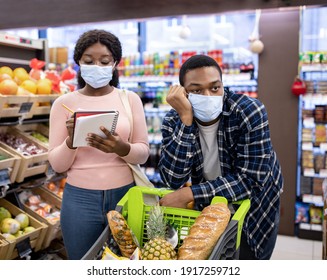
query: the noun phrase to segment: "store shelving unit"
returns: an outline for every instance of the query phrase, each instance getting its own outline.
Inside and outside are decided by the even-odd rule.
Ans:
[[[323,225],[322,220],[323,203],[322,188],[323,181],[327,176],[327,159],[326,155],[327,147],[326,127],[327,123],[327,109],[327,66],[323,64],[302,65],[300,73],[307,86],[307,93],[303,96],[299,96],[299,124],[298,155],[297,180],[297,190],[296,215],[295,220],[297,237],[316,240],[322,240]]]

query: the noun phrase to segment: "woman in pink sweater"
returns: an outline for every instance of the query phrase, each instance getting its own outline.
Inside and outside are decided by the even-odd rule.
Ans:
[[[107,225],[106,213],[110,210],[115,209],[117,203],[134,184],[132,173],[126,162],[139,164],[146,163],[149,154],[148,136],[142,101],[136,93],[128,91],[128,96],[132,111],[134,128],[131,137],[132,141],[128,141],[130,132],[130,123],[120,97],[121,92],[118,88],[118,73],[117,66],[121,59],[122,54],[121,43],[115,35],[103,30],[91,30],[81,35],[76,44],[74,52],[74,61],[80,66],[79,79],[79,90],[61,96],[53,103],[50,115],[49,156],[49,161],[53,169],[59,173],[67,172],[67,179],[63,197],[61,213],[61,224],[64,243],[69,259],[81,259],[88,250],[95,242]],[[94,134],[88,135],[87,139],[88,147],[73,148],[72,141],[73,118],[71,113],[62,106],[63,104],[75,111],[79,109],[84,110],[119,110],[119,117],[114,135],[102,126],[101,130],[107,136],[103,138]]]

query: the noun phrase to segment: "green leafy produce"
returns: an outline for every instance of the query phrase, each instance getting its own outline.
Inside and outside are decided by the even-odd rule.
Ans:
[[[33,132],[32,131],[31,136],[37,139],[42,142],[47,143],[49,142],[48,138],[41,134],[42,133],[37,132]]]

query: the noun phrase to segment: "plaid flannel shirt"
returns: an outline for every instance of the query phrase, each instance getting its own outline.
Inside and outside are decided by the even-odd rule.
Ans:
[[[201,150],[198,128],[195,121],[191,126],[184,126],[175,110],[170,110],[165,117],[162,124],[162,145],[159,166],[160,175],[165,184],[172,189],[178,189],[191,179],[196,208],[201,209],[210,204],[211,199],[215,196],[224,196],[229,202],[250,198],[251,206],[243,225],[243,230],[247,237],[247,241],[257,257],[262,253],[266,243],[274,227],[275,215],[279,209],[280,197],[283,187],[283,179],[280,166],[271,142],[267,114],[264,105],[257,99],[253,99],[246,96],[237,94],[225,89],[223,110],[220,120],[217,135],[220,162],[222,175],[213,180],[206,181],[203,175],[203,156]]]

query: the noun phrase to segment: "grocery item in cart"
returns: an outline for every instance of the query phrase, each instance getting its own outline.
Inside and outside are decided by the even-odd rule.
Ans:
[[[217,243],[220,237],[225,230],[230,220],[231,215],[228,206],[224,203],[221,202],[205,207],[199,216],[195,220],[194,224],[190,227],[189,234],[185,238],[181,246],[178,251],[178,260],[203,260],[207,259],[210,255],[214,247]]]

